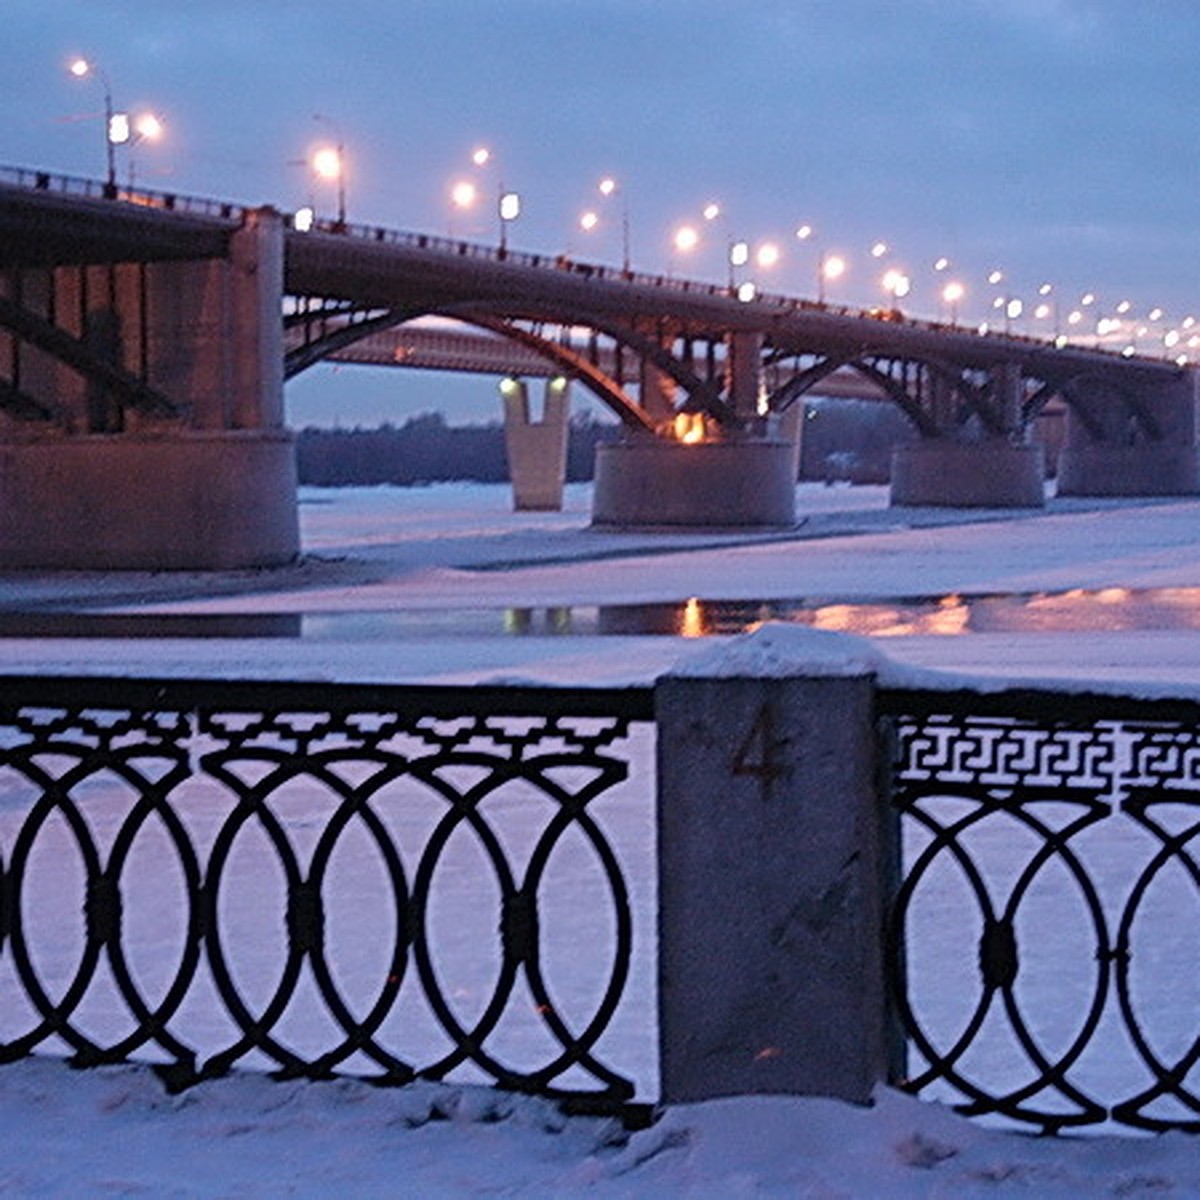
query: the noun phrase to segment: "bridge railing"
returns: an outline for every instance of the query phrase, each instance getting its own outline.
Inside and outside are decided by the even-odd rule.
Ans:
[[[121,201],[146,207],[236,222],[240,222],[247,210],[245,206],[230,202],[116,184],[112,185],[98,180],[18,167],[0,166],[0,184],[85,198]]]
[[[525,252],[450,237],[402,231],[317,217],[307,228],[322,233],[348,236],[386,244],[395,244],[468,258],[477,258],[540,269],[550,269],[599,280],[667,290],[726,301],[736,298],[736,290],[729,286],[667,274],[642,272],[582,260],[566,255],[549,255]],[[934,333],[959,335],[1032,346],[1054,345],[1060,348],[1075,344],[1061,334],[1046,337],[990,327],[981,331],[981,327],[917,318],[894,309],[864,308],[756,290],[752,299],[737,303],[794,313],[817,313],[860,320],[877,320]],[[1085,347],[1092,352],[1128,359],[1127,352],[1102,345],[1095,338]],[[288,214],[287,220],[294,228],[295,214]]]

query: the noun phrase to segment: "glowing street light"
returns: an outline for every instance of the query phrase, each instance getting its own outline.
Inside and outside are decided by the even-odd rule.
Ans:
[[[781,256],[780,246],[773,242],[766,242],[759,246],[755,255],[756,262],[759,267],[765,269],[771,269],[779,263]]]
[[[311,156],[310,163],[315,174],[323,180],[337,184],[337,225],[344,228],[346,221],[346,160],[344,144],[340,128],[337,123],[322,114],[315,113],[312,120],[328,125],[333,130],[336,140],[334,145],[318,147]]]
[[[500,249],[502,256],[507,250],[507,228],[509,224],[519,218],[521,211],[521,198],[518,192],[505,190],[502,185],[499,194],[497,210],[500,224]]]
[[[598,183],[598,190],[601,196],[608,199],[620,193],[622,200],[621,220],[622,236],[622,270],[625,275],[630,274],[630,237],[628,205],[623,190],[616,179],[611,176],[606,176]]]
[[[454,183],[451,188],[451,201],[456,208],[467,210],[473,208],[478,199],[478,188],[476,184],[470,181],[462,180]]]
[[[884,274],[881,281],[884,290],[889,296],[894,307],[897,300],[908,295],[911,288],[911,282],[908,276],[901,270],[894,268],[890,268]]]
[[[104,113],[105,120],[104,131],[106,151],[107,184],[110,191],[115,191],[116,182],[115,173],[115,144],[112,138],[113,122],[114,115],[111,88],[107,75],[102,68],[83,57],[79,57],[72,61],[69,67],[70,72],[74,77],[82,79],[94,76],[100,81],[103,88],[105,108]]]
[[[845,274],[847,267],[846,261],[842,256],[835,254],[831,255],[823,252],[818,265],[818,302],[823,304],[825,300],[826,285],[839,279]]]
[[[949,311],[951,324],[957,326],[959,305],[965,295],[965,287],[961,282],[951,281],[942,289],[941,296]]]
[[[674,249],[681,253],[688,253],[695,249],[699,242],[699,234],[695,227],[690,225],[685,225],[676,230],[673,239]]]

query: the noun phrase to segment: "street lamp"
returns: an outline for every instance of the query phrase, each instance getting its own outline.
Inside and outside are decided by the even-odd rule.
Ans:
[[[845,274],[847,265],[845,259],[839,255],[822,252],[818,267],[818,303],[825,303],[826,285],[835,281]]]
[[[622,270],[625,275],[629,275],[631,262],[630,249],[630,237],[628,203],[623,190],[616,179],[610,176],[606,176],[598,183],[598,190],[602,197],[607,199],[619,193],[622,200],[621,218],[622,240]]]
[[[500,251],[503,256],[507,251],[507,227],[510,222],[514,221],[520,216],[521,208],[521,199],[519,193],[505,190],[500,184],[498,199],[498,215],[500,227]]]
[[[672,236],[672,253],[670,261],[673,268],[675,260],[675,255],[687,255],[694,251],[700,242],[700,235],[695,226],[690,224],[686,224],[677,228]]]
[[[319,113],[313,115],[313,120],[328,125],[333,132],[336,140],[334,146],[323,146],[314,151],[310,160],[314,172],[322,179],[329,182],[337,182],[337,225],[344,228],[346,221],[346,160],[344,144],[340,127],[330,118]]]
[[[502,180],[498,180],[496,193],[499,228],[499,247],[502,255],[507,252],[507,225],[518,218],[521,212],[521,198],[519,193],[506,189]],[[455,203],[460,207],[467,208],[473,205],[477,196],[476,186],[472,183],[455,184],[454,195]],[[488,147],[481,146],[472,151],[471,160],[474,166],[481,169],[495,165],[493,154]]]
[[[965,294],[965,287],[960,281],[950,281],[942,290],[941,297],[948,309],[950,317],[950,321],[953,326],[957,326],[958,320],[959,305]]]
[[[736,270],[748,264],[750,255],[750,247],[747,241],[739,239],[730,243],[728,250],[729,280],[731,289],[735,287],[736,277]]]
[[[115,146],[129,139],[128,114],[114,112],[111,84],[103,68],[83,57],[78,57],[69,64],[69,71],[75,77],[81,79],[95,77],[101,83],[104,97],[104,131],[106,154],[107,182],[106,192],[112,196],[116,192]]]
[[[889,268],[884,274],[881,281],[884,291],[889,296],[892,310],[898,310],[898,300],[908,295],[911,288],[911,282],[908,276],[896,268]]]

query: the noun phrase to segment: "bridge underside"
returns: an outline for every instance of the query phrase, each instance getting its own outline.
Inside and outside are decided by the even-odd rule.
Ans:
[[[715,336],[686,326],[602,323],[556,326],[470,314],[460,306],[447,314],[492,336],[409,324],[409,313],[351,315],[322,301],[305,301],[293,318],[288,359],[298,369],[327,355],[340,361],[532,374],[563,373],[582,382],[619,417],[635,444],[650,432],[669,444],[700,415],[704,434],[697,440],[730,446],[780,436],[782,417],[798,409],[807,395],[852,395],[897,405],[919,436],[917,444],[896,449],[891,502],[898,505],[1037,506],[1044,502],[1044,455],[1032,432],[1052,400],[1071,414],[1059,490],[1063,494],[1192,494],[1198,487],[1195,450],[1194,387],[1190,371],[1155,369],[1143,371],[1045,353],[1023,362],[964,363],[928,353],[901,355],[893,347],[864,343],[834,351],[812,349],[804,340],[777,333]],[[662,511],[672,455],[642,450],[618,462],[653,462],[654,485],[647,483],[646,521]],[[629,506],[613,502],[606,488],[596,518],[606,523]],[[630,490],[630,467],[620,467],[620,491]],[[679,505],[700,507],[678,486]],[[717,524],[706,511],[697,523]],[[699,455],[690,459],[700,477]]]

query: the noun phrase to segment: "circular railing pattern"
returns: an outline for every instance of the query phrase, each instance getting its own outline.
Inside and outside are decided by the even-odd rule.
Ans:
[[[1111,1122],[1152,1130],[1200,1130],[1200,1011],[1188,986],[1181,991],[1171,981],[1200,979],[1200,948],[1194,935],[1200,891],[1200,791],[1194,787],[1200,727],[1167,722],[1039,720],[1020,709],[1015,716],[907,715],[896,701],[892,802],[900,818],[902,867],[890,914],[888,948],[894,1009],[910,1049],[905,1088],[949,1100],[967,1115],[996,1115],[1050,1132]],[[914,969],[913,960],[936,930],[941,951],[954,936],[953,959]]]
[[[211,708],[185,713],[23,707],[0,715],[0,994],[13,987],[23,1002],[0,1005],[0,1062],[64,1045],[80,1065],[149,1056],[173,1088],[263,1060],[281,1075],[315,1077],[354,1072],[387,1083],[443,1078],[460,1067],[510,1089],[596,1102],[624,1103],[634,1096],[633,1084],[604,1061],[596,1049],[626,992],[634,931],[624,868],[596,813],[597,803],[628,776],[629,714],[596,715],[594,699],[572,716],[571,693],[552,693],[548,712],[511,715],[458,694],[461,713],[320,709],[320,689],[303,688],[285,709]],[[612,937],[571,948],[598,979],[586,1008],[570,982],[548,975],[543,919],[574,896],[546,882],[568,852],[573,873],[588,876],[588,902]],[[467,1016],[439,966],[439,938],[459,941],[456,913],[477,935],[489,896],[495,900],[489,944],[456,947],[456,980],[468,972],[475,1011]],[[332,911],[342,912],[373,966],[339,975],[345,951],[328,926]],[[43,915],[38,900],[77,890],[82,899],[75,930]],[[223,1031],[200,1045],[193,1032],[199,996],[217,997]],[[400,1049],[413,1006],[441,1032],[435,1046]],[[140,915],[142,925],[174,909],[171,932],[139,936],[129,918],[138,903],[165,911]],[[375,874],[370,905],[341,895]],[[150,984],[133,962],[150,954],[158,979]],[[406,804],[422,809],[420,829],[404,826]],[[253,925],[266,942],[247,951],[245,929]]]

